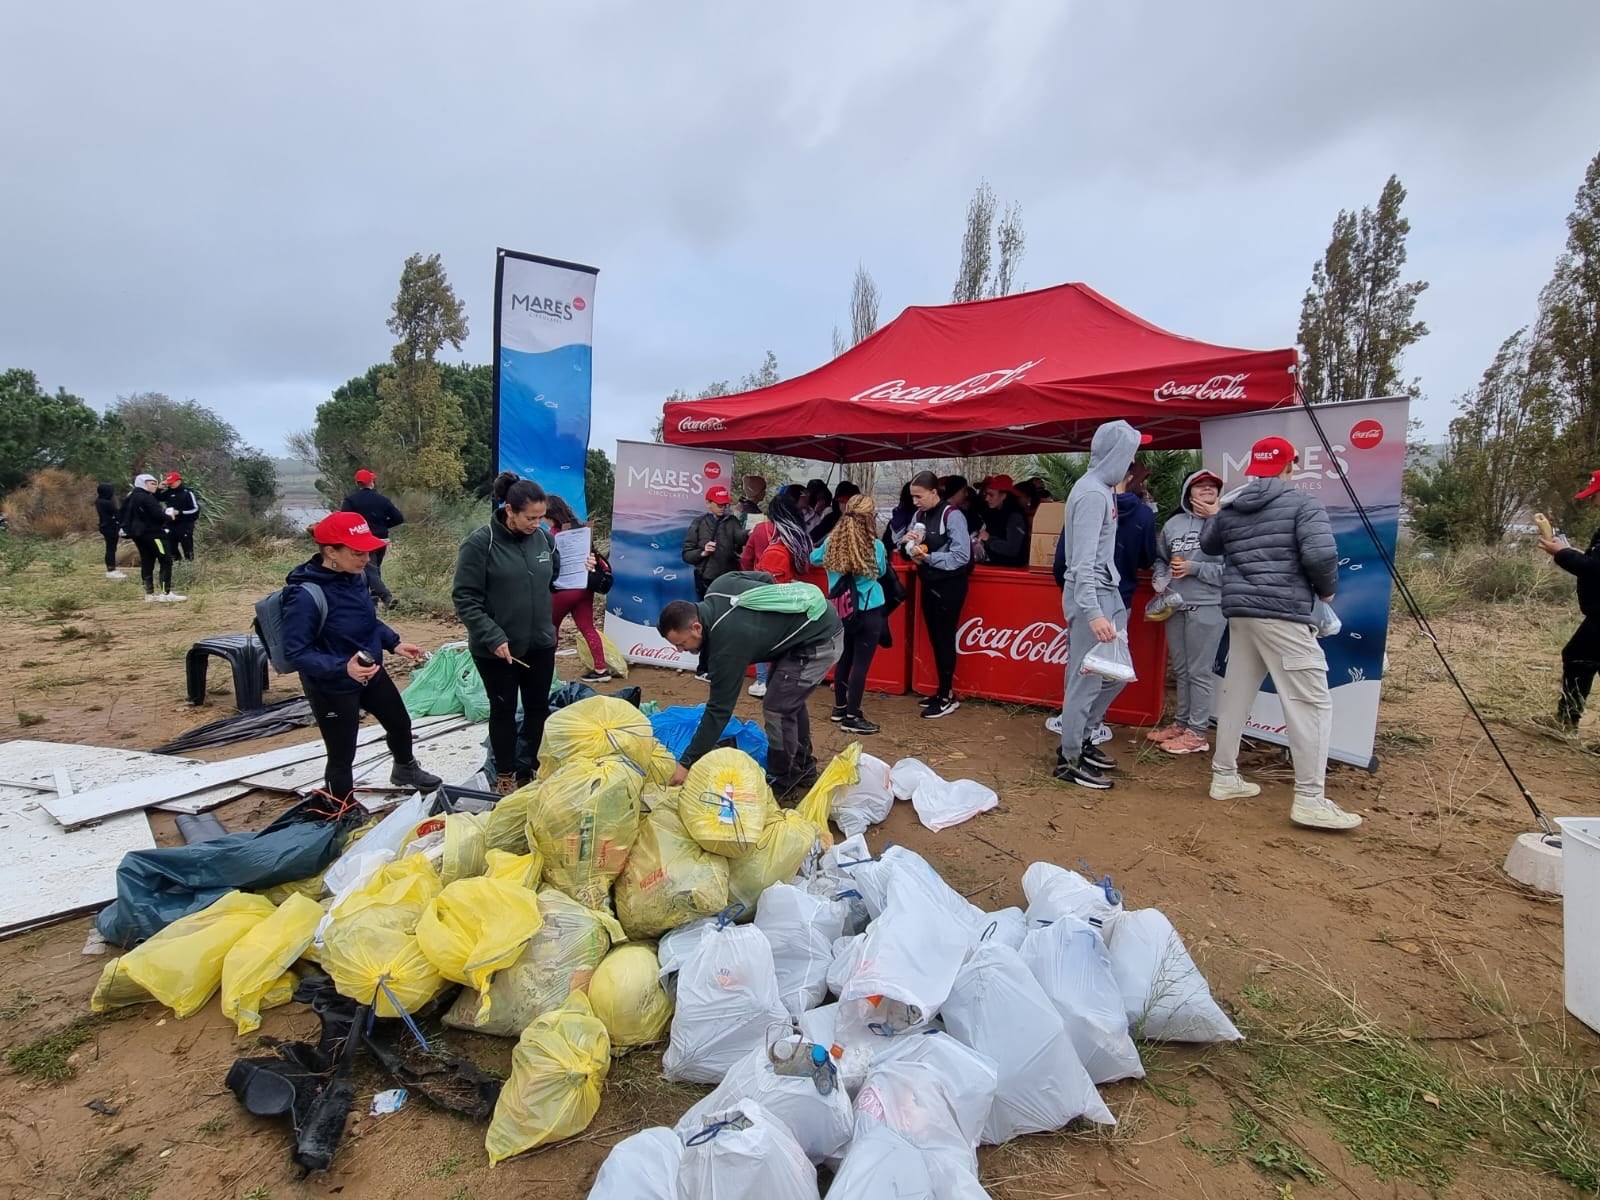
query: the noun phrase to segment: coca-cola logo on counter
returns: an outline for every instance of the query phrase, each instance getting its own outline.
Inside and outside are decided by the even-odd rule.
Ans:
[[[1020,628],[988,626],[980,614],[963,621],[958,630],[957,643],[958,654],[975,655],[1027,663],[1041,663],[1063,667],[1070,661],[1066,628],[1062,625],[1047,621],[1036,621]]]
[[[682,417],[678,423],[677,428],[680,433],[697,432],[709,432],[722,431],[726,428],[723,419],[716,417],[697,418],[687,417]]]
[[[1159,403],[1180,399],[1191,399],[1199,401],[1225,401],[1246,399],[1245,381],[1248,377],[1248,372],[1231,375],[1216,375],[1203,382],[1181,383],[1169,381],[1156,388],[1153,393],[1154,400]]]
[[[992,392],[1024,378],[1027,372],[1046,361],[1042,358],[1024,362],[1014,367],[984,372],[952,384],[910,386],[905,379],[890,380],[859,392],[849,398],[851,402],[868,401],[913,405],[936,406]]]

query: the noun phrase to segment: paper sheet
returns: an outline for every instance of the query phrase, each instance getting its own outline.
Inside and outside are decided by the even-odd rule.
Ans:
[[[555,543],[561,559],[562,569],[555,582],[556,590],[574,590],[586,588],[588,579],[587,559],[591,551],[591,530],[585,526],[576,529],[560,532],[555,535]]]

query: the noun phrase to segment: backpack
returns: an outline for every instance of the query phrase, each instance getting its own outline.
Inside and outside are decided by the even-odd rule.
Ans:
[[[857,577],[847,574],[840,574],[828,593],[828,599],[841,621],[847,623],[859,613],[859,599],[856,585]]]
[[[287,659],[284,642],[283,589],[278,589],[255,604],[254,630],[266,649],[271,666],[280,674],[294,673],[297,668]],[[319,614],[315,634],[319,636],[327,620],[328,608],[326,598],[320,585],[308,582],[298,585],[313,599]]]

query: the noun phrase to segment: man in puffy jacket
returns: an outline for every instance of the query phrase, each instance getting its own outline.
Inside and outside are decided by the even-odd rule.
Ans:
[[[714,485],[706,491],[706,512],[696,517],[687,531],[682,548],[682,560],[693,568],[696,596],[703,599],[712,582],[722,575],[739,569],[741,552],[749,539],[741,516],[730,512],[731,496],[727,488]]]
[[[1218,715],[1217,739],[1210,795],[1215,800],[1236,800],[1260,795],[1260,786],[1240,778],[1236,761],[1244,727],[1264,676],[1270,674],[1282,706],[1295,773],[1291,821],[1308,828],[1350,830],[1361,824],[1361,816],[1344,812],[1325,795],[1326,762],[1331,735],[1332,706],[1325,656],[1316,638],[1311,616],[1316,598],[1331,602],[1337,586],[1338,554],[1328,515],[1320,503],[1291,482],[1299,458],[1293,444],[1275,435],[1257,441],[1252,448],[1247,485],[1228,499],[1200,533],[1200,549],[1223,558],[1221,609],[1228,622],[1230,648]]]
[[[363,468],[356,471],[354,478],[358,487],[343,500],[342,511],[357,513],[364,517],[374,537],[384,541],[384,545],[373,551],[369,557],[364,576],[374,600],[384,605],[386,609],[392,609],[395,600],[382,575],[382,566],[387,550],[387,540],[392,529],[404,523],[405,518],[389,498],[375,489],[376,476],[371,470]]]
[[[1579,606],[1584,619],[1562,651],[1563,671],[1562,690],[1557,719],[1562,728],[1575,731],[1583,715],[1594,680],[1600,671],[1600,529],[1596,529],[1586,552],[1581,552],[1554,538],[1541,538],[1539,546],[1554,558],[1556,564],[1576,577]],[[1592,473],[1589,485],[1574,498],[1600,506],[1600,469]]]

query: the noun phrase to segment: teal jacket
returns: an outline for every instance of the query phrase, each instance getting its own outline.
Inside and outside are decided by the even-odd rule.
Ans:
[[[488,524],[469,535],[459,549],[451,596],[457,613],[466,628],[470,651],[474,656],[491,657],[500,643],[508,644],[512,655],[524,659],[530,651],[553,648],[556,642],[551,595],[552,584],[560,573],[560,560],[552,538],[542,527],[527,535],[515,534],[505,526],[502,513],[497,512]]]
[[[876,575],[870,578],[856,577],[857,606],[863,612],[884,606],[885,599],[880,580],[887,569],[886,552],[881,542],[875,542]],[[813,566],[822,565],[827,539],[812,551],[810,561]],[[828,571],[828,580],[830,594],[840,578],[838,572]]]

